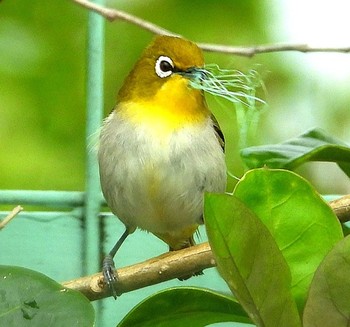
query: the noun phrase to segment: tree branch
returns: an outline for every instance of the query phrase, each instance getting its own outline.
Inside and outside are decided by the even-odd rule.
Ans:
[[[277,52],[285,52],[290,51],[306,53],[309,52],[331,52],[350,53],[350,47],[311,47],[306,44],[283,44],[265,45],[261,45],[249,47],[237,47],[221,45],[202,43],[198,44],[204,51],[213,52],[219,52],[221,53],[232,54],[249,57],[253,57],[254,55],[266,53]]]
[[[215,261],[208,242],[178,251],[173,251],[131,266],[118,269],[117,271],[118,280],[117,291],[119,295],[128,292],[148,286],[156,284],[183,276],[190,275],[196,272],[216,266]],[[102,273],[98,273],[93,275],[79,278],[69,281],[63,282],[63,286],[82,292],[86,297],[92,301],[112,296],[104,283]],[[338,199],[330,202],[330,205],[340,221],[343,222],[350,221],[350,194]]]
[[[264,53],[293,51],[306,53],[309,52],[331,52],[350,53],[350,47],[311,47],[306,44],[288,44],[266,45],[261,45],[250,47],[238,47],[215,44],[203,43],[198,43],[198,46],[205,51],[212,52],[216,52],[236,55],[248,57],[252,57],[255,55]],[[123,20],[156,34],[164,34],[174,36],[181,36],[150,22],[120,10],[108,8],[91,2],[87,0],[72,0],[81,6],[94,11],[110,21]]]
[[[338,218],[340,222],[344,223],[350,221],[350,195],[346,195],[340,198],[329,202],[329,204]]]
[[[117,291],[118,295],[148,286],[152,285],[183,276],[190,275],[196,272],[215,266],[215,262],[208,242],[181,250],[166,253],[159,256],[131,266],[116,270],[118,276]],[[84,277],[69,281],[63,283],[63,286],[82,292],[86,297],[92,301],[104,298],[111,296],[108,288],[103,281],[103,276],[101,272],[93,275]]]
[[[142,28],[155,34],[162,34],[174,36],[180,36],[167,30],[157,25],[137,17],[120,10],[113,9],[102,6],[91,2],[86,0],[72,0],[76,3],[99,14],[109,20],[109,21],[122,20],[126,21]]]
[[[23,210],[23,208],[22,207],[18,205],[1,221],[0,222],[0,230],[4,228],[17,214]]]

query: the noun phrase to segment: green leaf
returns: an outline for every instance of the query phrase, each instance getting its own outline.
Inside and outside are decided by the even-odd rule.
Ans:
[[[291,278],[289,268],[271,235],[262,222],[236,197],[226,194],[207,194],[205,198],[204,213],[208,237],[220,272],[234,294],[257,326],[272,327],[296,327],[301,326],[297,308],[290,291]]]
[[[349,236],[338,243],[325,258],[317,270],[311,285],[309,296],[306,303],[303,320],[305,327],[346,327],[350,325],[350,238]]]
[[[235,188],[234,195],[242,201],[254,212],[270,231],[290,268],[292,276],[292,291],[300,311],[304,306],[312,277],[318,266],[325,256],[336,243],[343,238],[341,225],[329,206],[306,180],[292,172],[283,170],[271,170],[263,168],[247,172]]]
[[[146,299],[138,305],[120,322],[119,327],[164,327],[162,326],[173,327],[184,326],[199,327],[206,326],[212,323],[229,321],[234,322],[250,323],[250,320],[240,305],[231,298],[209,290],[191,287],[179,287],[165,290],[155,294]]]
[[[46,276],[37,272],[27,269],[18,267],[4,266],[0,266],[0,326],[19,326],[23,327],[28,326],[32,327],[55,326],[66,326],[89,327],[94,326],[94,310],[87,298],[80,293],[72,290],[68,290]]]
[[[266,166],[270,168],[283,168],[292,170],[304,163],[311,161],[323,161],[336,162],[350,178],[350,147],[343,142],[329,135],[320,129],[313,129],[297,137],[280,144],[249,147],[241,151],[241,156],[248,168],[256,168]]]

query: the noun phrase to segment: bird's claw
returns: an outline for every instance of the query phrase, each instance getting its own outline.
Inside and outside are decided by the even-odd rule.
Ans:
[[[114,262],[112,256],[108,255],[104,258],[103,263],[103,272],[104,280],[108,287],[115,300],[117,297],[116,285],[118,280],[115,270],[115,267]]]

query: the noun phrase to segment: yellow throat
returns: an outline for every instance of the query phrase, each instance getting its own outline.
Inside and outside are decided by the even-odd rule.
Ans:
[[[148,126],[162,134],[170,133],[182,127],[190,125],[196,125],[206,120],[210,115],[202,91],[191,88],[189,84],[195,70],[203,66],[204,62],[201,50],[193,43],[183,39],[165,36],[157,36],[153,42],[143,53],[133,69],[126,79],[118,95],[118,105],[116,109],[128,119],[137,125]],[[154,63],[157,58],[156,65]]]

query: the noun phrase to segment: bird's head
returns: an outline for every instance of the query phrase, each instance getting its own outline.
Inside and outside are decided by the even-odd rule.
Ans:
[[[163,97],[168,100],[172,99],[176,100],[177,95],[180,99],[184,96],[194,96],[204,100],[202,92],[194,89],[189,86],[189,81],[200,77],[203,73],[201,69],[204,65],[204,61],[202,52],[198,46],[192,42],[181,38],[163,35],[155,37],[153,41],[144,51],[125,81],[118,95],[118,102],[127,101],[135,101],[135,99],[150,100],[156,96]]]

